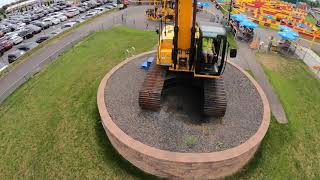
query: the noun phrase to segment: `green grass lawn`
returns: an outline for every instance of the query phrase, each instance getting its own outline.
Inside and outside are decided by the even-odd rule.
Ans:
[[[0,106],[0,179],[85,179],[89,178],[100,179],[129,179],[142,178],[146,176],[117,155],[108,141],[101,123],[96,103],[97,88],[101,80],[110,69],[126,58],[125,50],[135,46],[136,54],[149,50],[157,43],[157,33],[127,29],[123,27],[118,27],[114,29],[95,33],[59,57],[55,62],[16,91]]]
[[[153,32],[148,32],[118,27],[114,29],[95,33],[62,55],[51,65],[41,72],[12,94],[5,102],[0,105],[0,179],[96,179],[155,179],[146,175],[121,158],[113,149],[106,136],[100,121],[96,103],[97,88],[104,75],[114,66],[126,58],[125,50],[135,46],[136,54],[152,49],[157,41],[157,35]],[[289,119],[289,125],[279,125],[273,118],[268,132],[256,156],[251,163],[230,179],[318,179],[320,175],[319,169],[320,145],[320,82],[311,75],[305,65],[296,60],[286,60],[277,56],[267,57],[261,53],[259,58],[264,62],[264,68],[283,104]]]
[[[266,73],[281,101],[287,114],[289,121],[288,125],[279,125],[272,116],[270,127],[261,147],[253,161],[240,173],[233,177],[235,179],[241,178],[242,179],[319,179],[320,177],[320,116],[320,82],[301,61],[293,59],[285,59],[275,55],[259,54],[259,59],[262,63]]]
[[[311,15],[307,15],[305,19],[305,21],[310,22],[308,23],[316,24],[316,19],[314,19]]]
[[[227,37],[230,47],[233,48],[238,48],[238,45],[234,37],[231,32],[229,32],[227,33]]]
[[[230,6],[228,5],[223,5],[219,6],[221,11],[223,14],[227,14],[229,10]]]

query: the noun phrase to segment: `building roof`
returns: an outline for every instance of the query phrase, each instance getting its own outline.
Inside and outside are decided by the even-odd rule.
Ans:
[[[7,11],[9,11],[20,8],[30,5],[32,5],[38,2],[46,2],[51,0],[28,0],[17,4],[15,4],[13,5],[8,7],[6,10]]]
[[[226,31],[224,27],[221,25],[216,23],[206,22],[199,22],[200,28],[202,32],[202,36],[205,37],[210,37],[215,38],[219,35],[223,35],[224,36],[226,35]]]

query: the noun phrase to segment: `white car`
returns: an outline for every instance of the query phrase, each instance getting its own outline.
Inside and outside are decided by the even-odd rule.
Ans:
[[[19,43],[23,42],[23,38],[19,36],[13,36],[9,38],[9,42],[10,41],[15,45],[19,44]]]
[[[60,23],[60,19],[58,18],[51,18],[52,23],[55,25],[59,24]]]
[[[60,28],[63,29],[67,29],[72,27],[77,23],[75,22],[70,22],[65,24]]]
[[[114,9],[114,6],[113,6],[109,4],[105,5],[104,4],[104,8],[109,9],[109,10]]]
[[[26,24],[27,23],[18,23],[17,26],[24,27]]]
[[[42,21],[49,24],[49,26],[52,26],[53,24],[52,20],[49,18],[47,18]]]
[[[62,22],[67,20],[67,17],[62,14],[61,15],[57,15],[57,16],[60,20]]]
[[[5,64],[6,63],[0,62],[0,72],[4,70],[9,66]]]
[[[4,35],[4,37],[9,38],[13,36],[18,36],[18,32],[16,31],[12,32],[9,32]]]

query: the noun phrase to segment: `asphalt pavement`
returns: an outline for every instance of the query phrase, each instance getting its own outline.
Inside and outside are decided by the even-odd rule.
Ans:
[[[18,49],[17,48],[18,46],[24,43],[30,42],[34,42],[38,39],[37,38],[43,35],[51,35],[49,36],[53,37],[50,33],[61,28],[63,25],[78,18],[81,14],[79,15],[74,17],[67,20],[56,25],[51,26],[47,29],[42,30],[40,33],[36,34],[31,38],[30,39],[26,39],[21,43],[12,47],[12,48],[4,53],[1,57],[0,61],[4,62],[3,63],[8,65],[9,63],[7,59],[8,54]],[[84,12],[83,14],[85,14]]]
[[[99,30],[106,29],[118,24],[125,24],[133,28],[150,29],[154,28],[154,23],[149,23],[148,27],[146,26],[146,22],[145,18],[141,18],[143,15],[147,6],[139,6],[135,7],[131,7],[124,10],[108,13],[110,14],[104,14],[98,17],[92,21],[77,28],[73,31],[64,35],[64,36],[53,42],[38,50],[28,57],[22,62],[4,76],[0,80],[0,102],[4,99],[3,96],[7,97],[9,95],[17,88],[17,82],[20,82],[22,78],[27,76],[30,72],[38,71],[36,70],[42,67],[39,67],[45,59],[56,57],[66,49],[70,46],[70,42],[75,42],[79,41],[93,32]]]

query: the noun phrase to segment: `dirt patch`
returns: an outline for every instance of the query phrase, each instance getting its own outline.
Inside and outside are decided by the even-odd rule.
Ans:
[[[288,65],[288,61],[285,59],[277,55],[269,54],[258,54],[257,57],[258,62],[259,62],[265,67],[271,70],[279,72],[280,71],[285,67]]]

